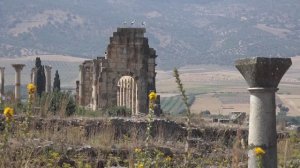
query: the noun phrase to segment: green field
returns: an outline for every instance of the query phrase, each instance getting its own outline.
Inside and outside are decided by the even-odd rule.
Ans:
[[[173,114],[181,114],[185,112],[186,112],[186,107],[183,102],[182,99],[182,97],[178,95],[178,96],[165,97],[161,98],[161,107],[164,113],[175,115]],[[193,104],[193,103],[195,99],[195,95],[188,95],[188,103],[189,105]]]

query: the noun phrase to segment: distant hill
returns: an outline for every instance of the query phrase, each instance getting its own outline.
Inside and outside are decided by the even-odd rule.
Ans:
[[[57,1],[45,0],[0,0],[0,57],[16,57],[41,54],[60,54],[91,58],[104,54],[109,38],[117,27],[124,26],[122,22],[127,21],[126,26],[130,26],[130,22],[135,19],[135,26],[141,26],[142,21],[146,21],[147,34],[151,46],[157,50],[158,56],[157,60],[159,68],[164,69],[191,64],[219,64],[232,65],[235,59],[248,56],[292,56],[300,54],[300,5],[299,0],[253,0],[249,1],[233,0],[191,0],[187,1],[177,0],[153,0],[149,1],[133,0],[61,0]]]

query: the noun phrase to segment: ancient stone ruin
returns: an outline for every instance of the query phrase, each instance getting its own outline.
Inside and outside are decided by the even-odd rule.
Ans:
[[[89,106],[94,110],[115,106],[123,106],[131,109],[133,115],[139,113],[137,112],[147,113],[148,101],[148,94],[150,90],[155,90],[155,78],[156,74],[155,69],[156,64],[154,59],[157,57],[155,49],[149,47],[148,40],[144,35],[146,31],[145,28],[118,28],[116,33],[115,31],[112,37],[110,37],[110,43],[107,48],[107,52],[104,57],[97,57],[96,59],[84,61],[80,66],[80,80],[77,84],[78,88],[77,96],[78,104],[82,106]]]
[[[254,58],[249,58],[237,60],[235,64],[236,68],[240,71],[249,86],[250,98],[249,132],[248,141],[250,149],[248,153],[249,158],[248,161],[248,168],[256,168],[258,160],[253,150],[256,147],[260,147],[265,150],[265,154],[262,159],[262,166],[268,168],[272,168],[277,167],[277,144],[276,121],[276,112],[275,93],[278,89],[278,85],[281,79],[292,63],[291,58],[271,58],[258,57]]]
[[[12,65],[16,72],[15,77],[15,100],[16,102],[20,102],[21,98],[21,89],[20,91],[21,87],[20,89],[21,83],[21,72],[23,68],[26,65],[22,64],[12,64]]]

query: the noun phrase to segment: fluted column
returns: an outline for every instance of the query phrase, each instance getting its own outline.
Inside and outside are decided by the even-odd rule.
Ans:
[[[21,97],[20,96],[20,92],[21,94],[20,90],[21,80],[21,72],[23,68],[26,65],[22,64],[12,64],[12,65],[14,68],[16,72],[15,77],[15,99],[18,103],[19,102]]]
[[[136,106],[135,104],[136,108],[135,112],[137,115],[140,111],[138,110],[140,110],[139,105],[138,92],[138,84],[137,86],[138,80],[135,84],[135,94]]]
[[[2,97],[4,94],[4,73],[5,67],[0,67],[0,100],[1,102]]]
[[[51,71],[52,67],[47,65],[44,66],[45,70],[46,84],[45,92],[47,93],[50,93],[51,91]]]
[[[122,82],[122,106],[125,106],[125,81],[123,78],[121,82]]]
[[[238,60],[235,63],[236,68],[238,69],[245,79],[249,86],[250,98],[249,132],[248,141],[249,146],[248,157],[248,168],[254,168],[258,167],[258,162],[257,158],[253,149],[256,147],[259,147],[266,151],[262,158],[262,164],[263,168],[277,168],[277,144],[276,121],[276,111],[275,93],[278,89],[278,85],[282,77],[291,65],[292,63],[290,58],[272,58],[256,57],[254,58],[250,58]]]

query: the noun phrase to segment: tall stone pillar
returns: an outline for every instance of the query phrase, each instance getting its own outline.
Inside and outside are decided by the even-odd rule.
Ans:
[[[92,77],[93,75],[92,84],[92,108],[93,110],[97,110],[97,104],[98,106],[97,99],[97,90],[98,92],[97,85],[97,64],[96,60],[93,60],[93,73]]]
[[[292,62],[290,58],[272,58],[256,57],[254,58],[248,58],[235,61],[235,66],[243,76],[249,86],[250,98],[250,107],[249,126],[249,130],[248,143],[250,148],[248,152],[249,157],[248,162],[248,168],[255,168],[258,166],[257,162],[257,158],[254,152],[253,148],[260,147],[266,151],[262,158],[262,163],[264,168],[277,168],[277,144],[276,121],[276,112],[275,93],[278,89],[277,87],[282,77],[288,69],[291,66]]]
[[[18,103],[20,100],[20,93],[21,77],[21,72],[23,68],[26,65],[22,64],[12,64],[12,65],[14,68],[16,72],[15,79],[15,99]]]
[[[0,102],[2,99],[3,94],[4,96],[4,73],[5,67],[0,67]]]
[[[83,69],[84,71],[83,65],[80,65],[79,68],[79,73],[80,71],[79,76],[80,80],[79,81],[79,99],[78,97],[79,101],[79,105],[83,106],[85,104],[83,103],[84,97],[83,93],[84,85],[84,77],[83,73],[84,75]]]
[[[45,90],[46,93],[50,93],[51,91],[51,71],[52,67],[47,65],[44,66],[45,70],[45,75],[46,79]]]
[[[75,98],[77,104],[78,102],[79,104],[79,85],[80,81],[78,80],[76,80],[76,100]]]

